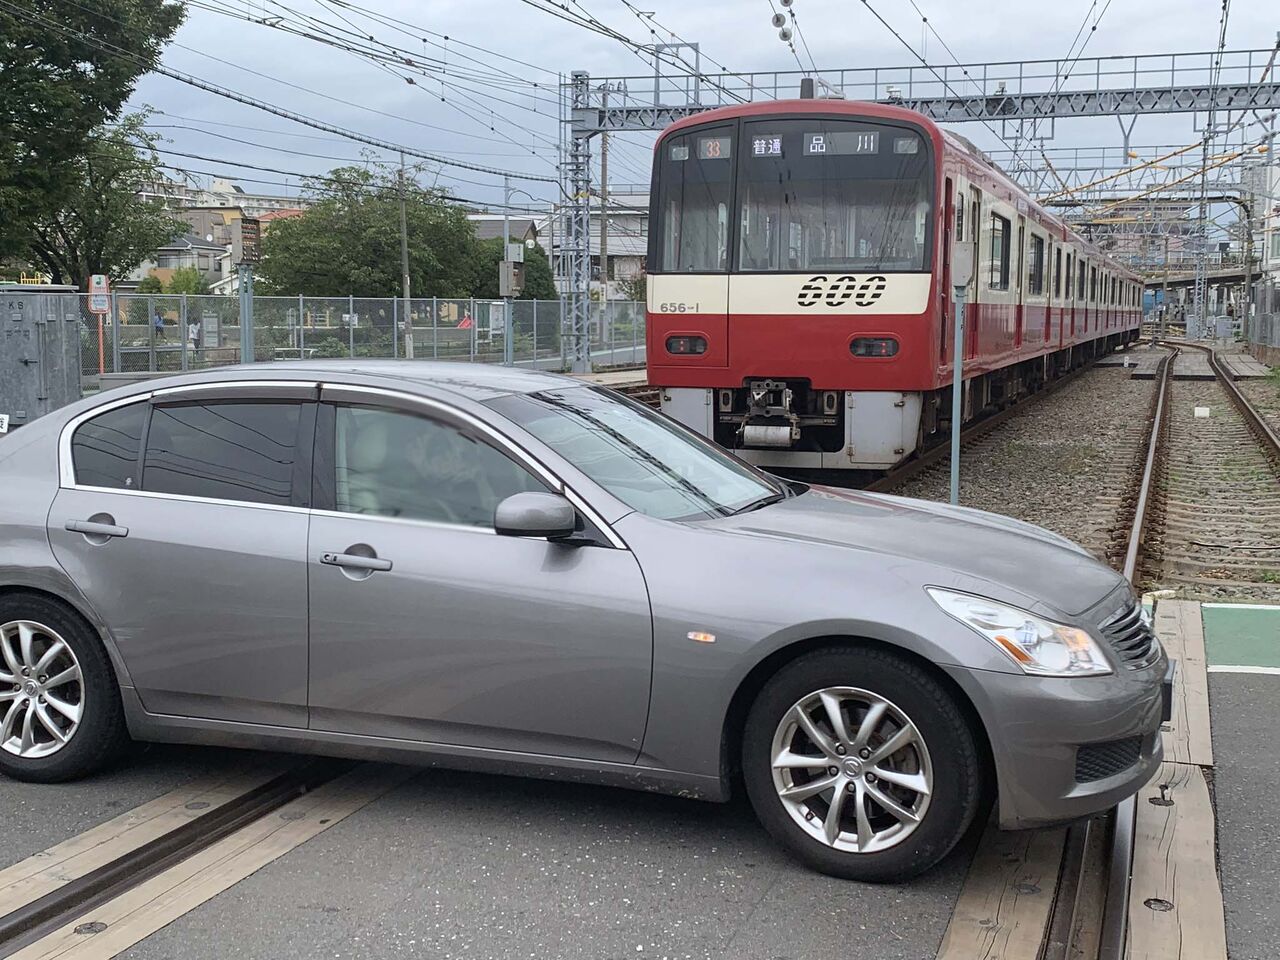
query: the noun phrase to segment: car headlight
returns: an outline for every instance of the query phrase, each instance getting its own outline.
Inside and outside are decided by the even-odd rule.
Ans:
[[[978,596],[929,587],[926,591],[944,612],[988,639],[1018,665],[1025,673],[1045,676],[1072,677],[1110,674],[1112,670],[1096,641],[1084,630],[1050,621],[1021,609]]]

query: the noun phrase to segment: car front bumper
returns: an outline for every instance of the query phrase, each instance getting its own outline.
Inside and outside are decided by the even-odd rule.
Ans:
[[[1159,727],[1168,717],[1172,674],[1171,663],[1163,653],[1158,661],[1142,671],[1123,670],[1111,676],[1072,679],[1050,678],[954,668],[948,672],[970,696],[985,725],[997,774],[999,825],[1005,829],[1020,829],[1060,823],[1104,811],[1139,790],[1153,776],[1164,756]]]

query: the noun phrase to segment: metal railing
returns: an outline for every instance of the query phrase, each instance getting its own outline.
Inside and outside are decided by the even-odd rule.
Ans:
[[[251,361],[344,357],[402,358],[406,352],[403,298],[314,297],[253,297],[254,357],[241,358],[239,298],[213,295],[153,295],[112,293],[108,313],[100,318],[88,311],[88,295],[81,296],[82,375],[89,378],[106,373],[166,373]],[[503,363],[505,346],[504,301],[469,298],[415,298],[409,301],[414,359]],[[564,369],[570,349],[561,300],[516,300],[512,302],[512,359],[516,364],[554,370]],[[645,310],[643,302],[617,300],[591,304],[590,351],[596,366],[643,365],[645,353]]]

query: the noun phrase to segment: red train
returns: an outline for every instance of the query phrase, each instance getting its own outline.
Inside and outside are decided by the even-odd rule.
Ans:
[[[1039,205],[965,139],[904,108],[860,102],[801,98],[711,110],[672,124],[656,142],[649,239],[647,360],[649,383],[660,387],[663,411],[757,464],[794,470],[886,470],[926,444],[951,420],[953,313],[949,264],[959,245],[972,245],[973,275],[966,308],[964,419],[1014,399],[1089,358],[1138,338],[1142,282]]]

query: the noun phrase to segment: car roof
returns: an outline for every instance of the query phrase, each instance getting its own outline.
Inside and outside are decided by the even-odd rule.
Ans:
[[[489,364],[447,361],[336,358],[280,361],[247,365],[224,366],[195,373],[148,381],[137,386],[140,390],[232,380],[240,381],[280,379],[314,379],[356,384],[392,386],[417,393],[445,393],[475,401],[482,401],[506,395],[585,386],[582,380],[549,372],[520,367],[506,367]]]

